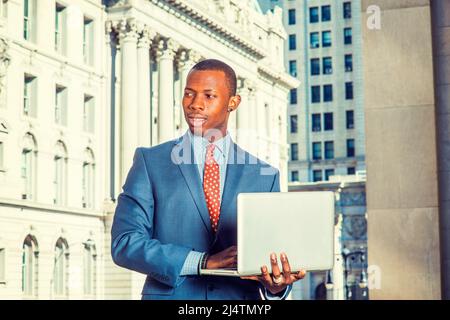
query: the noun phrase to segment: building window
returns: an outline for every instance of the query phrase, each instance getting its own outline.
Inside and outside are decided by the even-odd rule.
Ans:
[[[292,171],[291,174],[291,181],[294,182],[298,182],[299,180],[299,172],[297,171]]]
[[[289,63],[289,72],[291,76],[296,77],[297,77],[297,61],[295,60],[290,60]]]
[[[24,0],[23,3],[23,38],[26,40],[32,41],[34,42],[36,40],[35,37],[36,3],[36,0]]]
[[[320,75],[320,60],[319,58],[315,58],[310,60],[310,72],[312,76],[315,75]]]
[[[94,208],[94,203],[95,195],[94,191],[95,181],[95,164],[94,155],[91,149],[87,148],[84,155],[83,169],[82,180],[82,207],[92,209]]]
[[[321,99],[320,86],[312,86],[311,89],[311,99],[312,103],[320,103]]]
[[[355,155],[355,146],[354,139],[347,139],[347,157],[354,157]]]
[[[344,2],[343,5],[343,15],[344,19],[351,19],[352,16],[351,11],[351,2]]]
[[[0,284],[2,284],[6,283],[6,250],[4,247],[0,247]]]
[[[289,9],[288,12],[288,24],[291,25],[295,25],[296,23],[296,10],[294,9]]]
[[[319,8],[317,7],[312,7],[310,8],[309,9],[310,23],[317,23],[319,20]]]
[[[35,179],[36,175],[36,155],[37,153],[36,142],[33,135],[29,133],[27,133],[24,138],[22,151],[21,164],[22,195],[22,199],[27,199],[29,200],[35,198],[35,187],[36,183]]]
[[[290,92],[290,104],[297,104],[297,89],[291,89]]]
[[[93,61],[94,33],[93,27],[94,23],[93,20],[86,17],[84,17],[83,39],[83,52],[84,60],[85,64],[92,65],[93,65]]]
[[[325,57],[322,59],[323,69],[323,74],[332,74],[333,70],[332,65],[332,58],[330,57]]]
[[[56,2],[55,15],[55,51],[56,51],[61,54],[66,54],[66,48],[65,39],[67,38],[66,33],[66,7],[63,6],[57,3]]]
[[[325,159],[334,159],[334,142],[332,141],[325,141]]]
[[[354,71],[353,70],[353,63],[352,54],[349,54],[345,55],[345,71],[348,72]]]
[[[56,85],[55,94],[55,123],[65,126],[67,125],[67,90],[64,86]]]
[[[313,132],[317,132],[321,131],[321,115],[317,113],[318,114],[312,114],[312,130]]]
[[[354,111],[352,110],[347,110],[346,113],[346,128],[349,129],[353,129],[354,127]]]
[[[329,181],[330,176],[333,176],[334,174],[334,169],[326,169],[325,172],[325,180],[328,181]]]
[[[352,44],[352,28],[345,28],[344,31],[344,44],[347,45]]]
[[[97,288],[96,279],[96,268],[97,255],[96,250],[95,243],[90,239],[83,243],[84,245],[84,275],[83,280],[84,278],[84,294],[87,296],[96,296],[96,286]]]
[[[36,77],[26,74],[24,76],[24,81],[23,104],[23,114],[27,116],[36,117],[36,113],[37,109],[36,104],[37,100],[36,93],[37,95],[36,85],[37,81]]]
[[[313,182],[323,181],[322,180],[322,170],[313,170]]]
[[[313,160],[321,160],[322,158],[321,142],[313,142],[312,145]]]
[[[331,38],[331,31],[326,31],[322,32],[322,46],[325,47],[331,47],[332,43]]]
[[[297,133],[298,131],[298,120],[297,115],[291,115],[290,118],[290,133]]]
[[[310,48],[318,48],[320,47],[319,38],[319,33],[317,32],[314,32],[310,33]]]
[[[346,100],[352,100],[353,98],[353,82],[346,82],[345,85],[345,96]]]
[[[289,37],[289,50],[296,50],[296,35],[294,34],[290,34]]]
[[[22,252],[22,292],[25,296],[32,297],[37,297],[38,287],[38,245],[36,240],[34,236],[28,235],[25,239],[23,243]]]
[[[55,248],[54,264],[53,271],[54,269],[53,278],[53,292],[55,296],[60,297],[68,297],[68,275],[69,253],[69,249],[67,241],[63,238],[59,238],[56,243]]]
[[[83,116],[83,129],[85,132],[94,133],[95,129],[95,108],[94,99],[93,97],[88,95],[84,95]]]
[[[324,113],[324,130],[327,131],[333,130],[333,113]]]
[[[347,174],[350,175],[355,175],[355,167],[348,167],[347,170]]]
[[[295,161],[298,160],[298,144],[296,143],[291,143],[291,161]]]
[[[62,141],[58,141],[56,145],[56,150],[54,158],[54,194],[53,201],[54,199],[54,204],[59,205],[65,205],[66,199],[67,170],[67,149]]]
[[[331,20],[331,6],[329,5],[325,5],[327,6],[322,6],[321,8],[322,22],[329,21]]]
[[[329,85],[325,85],[323,86],[324,102],[329,102],[333,101],[333,89],[331,84]]]

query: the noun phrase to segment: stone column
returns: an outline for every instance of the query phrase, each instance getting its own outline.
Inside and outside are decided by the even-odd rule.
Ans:
[[[182,101],[184,94],[184,89],[186,85],[187,77],[190,70],[201,58],[200,54],[192,50],[182,50],[180,54],[180,58],[178,63],[180,75],[180,91],[181,89],[180,96],[180,102],[181,100],[180,106],[181,110],[180,111],[180,131],[182,135],[188,130],[188,125],[184,117],[184,114],[182,106]]]
[[[142,31],[141,36],[138,41],[137,48],[138,79],[138,142],[139,146],[147,147],[151,145],[151,124],[150,81],[150,47],[152,40],[156,33],[145,26]]]
[[[450,1],[431,1],[431,13],[433,44],[435,95],[436,134],[439,192],[440,242],[441,292],[442,299],[450,300],[450,128],[450,48],[449,44],[450,34]]]
[[[363,0],[361,9],[363,22],[369,21],[370,27],[363,26],[364,90],[367,177],[366,186],[368,225],[368,271],[370,299],[441,299],[439,235],[438,171],[436,155],[436,113],[434,91],[430,9],[429,2],[405,1],[378,1],[378,6],[368,7],[374,2]],[[378,16],[382,18],[380,30],[370,24]],[[404,53],[412,53],[406,62]]]
[[[258,146],[258,156],[264,159],[266,155],[266,137],[267,139],[266,130],[266,108],[264,103],[261,99],[257,99],[256,115],[257,121]],[[257,93],[257,97],[261,97],[258,95]]]
[[[114,193],[111,187],[111,182],[114,178],[111,172],[111,158],[112,142],[115,141],[111,131],[112,123],[112,119],[114,119],[114,115],[112,113],[113,108],[112,107],[113,101],[111,94],[114,90],[113,86],[114,82],[112,81],[113,73],[112,63],[113,59],[113,50],[112,46],[115,45],[111,40],[113,28],[112,25],[112,21],[107,21],[105,24],[105,53],[104,68],[106,71],[106,88],[104,93],[105,97],[105,108],[101,111],[103,114],[102,116],[104,120],[104,130],[102,138],[103,144],[104,159],[103,163],[104,167],[104,179],[103,186],[104,190],[103,199],[106,201],[111,201]]]
[[[256,88],[253,82],[249,82],[248,111],[248,127],[249,131],[247,136],[249,140],[249,150],[252,154],[257,155],[258,147],[257,126],[257,107],[256,92]]]
[[[137,42],[138,36],[136,23],[132,20],[122,21],[119,25],[119,35],[121,51],[121,124],[121,177],[121,183],[124,183],[128,172],[131,167],[135,150],[138,145],[138,85],[137,46]]]
[[[237,142],[240,146],[244,148],[248,148],[249,116],[249,101],[248,97],[249,93],[248,84],[248,80],[242,78],[238,78],[238,93],[241,97],[241,102],[239,106],[236,111],[237,123]]]
[[[158,123],[159,143],[167,141],[173,138],[174,128],[174,106],[173,84],[174,80],[173,73],[174,72],[173,68],[174,56],[179,46],[171,39],[165,39],[161,38],[159,40],[157,53],[159,62],[159,92],[158,94],[159,102]]]

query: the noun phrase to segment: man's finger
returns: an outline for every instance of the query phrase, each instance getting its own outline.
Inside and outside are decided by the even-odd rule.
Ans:
[[[273,285],[272,278],[268,270],[267,266],[264,266],[260,268],[262,273],[260,277],[261,282],[262,282],[265,287],[271,286]]]
[[[291,270],[289,262],[286,254],[283,251],[280,256],[282,264],[284,280],[285,284],[288,285],[292,283],[291,274]]]
[[[294,281],[300,280],[304,278],[306,274],[306,271],[305,270],[301,270],[297,273],[293,274],[290,274],[294,277]]]
[[[273,277],[277,279],[278,278],[282,275],[281,274],[278,264],[277,259],[277,257],[275,253],[272,253],[270,256],[270,257],[272,272]]]

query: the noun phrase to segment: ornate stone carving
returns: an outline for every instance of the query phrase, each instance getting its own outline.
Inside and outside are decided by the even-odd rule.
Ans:
[[[5,81],[7,69],[10,63],[11,58],[10,57],[8,53],[9,47],[8,41],[4,38],[0,38],[0,106],[3,106],[4,102],[5,92]]]
[[[137,41],[138,35],[138,27],[135,19],[131,18],[132,19],[124,19],[119,22],[117,26],[116,30],[119,34],[119,38],[121,42],[124,41]]]
[[[351,237],[356,240],[363,238],[365,238],[367,233],[367,221],[365,215],[346,215],[344,218],[344,223],[343,225],[345,233]]]
[[[180,46],[177,42],[170,38],[165,38],[161,37],[157,40],[157,44],[156,51],[158,59],[174,59],[175,55],[178,50]]]

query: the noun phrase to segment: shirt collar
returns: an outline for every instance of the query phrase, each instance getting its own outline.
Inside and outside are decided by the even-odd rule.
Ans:
[[[192,143],[194,147],[194,152],[196,152],[196,150],[201,150],[203,154],[205,152],[207,147],[210,142],[205,138],[201,136],[195,135],[188,129],[187,131]],[[228,151],[228,149],[230,145],[231,138],[230,137],[229,131],[227,129],[226,135],[220,139],[213,142],[212,143],[217,147],[214,149],[220,151],[220,154],[225,157]]]

